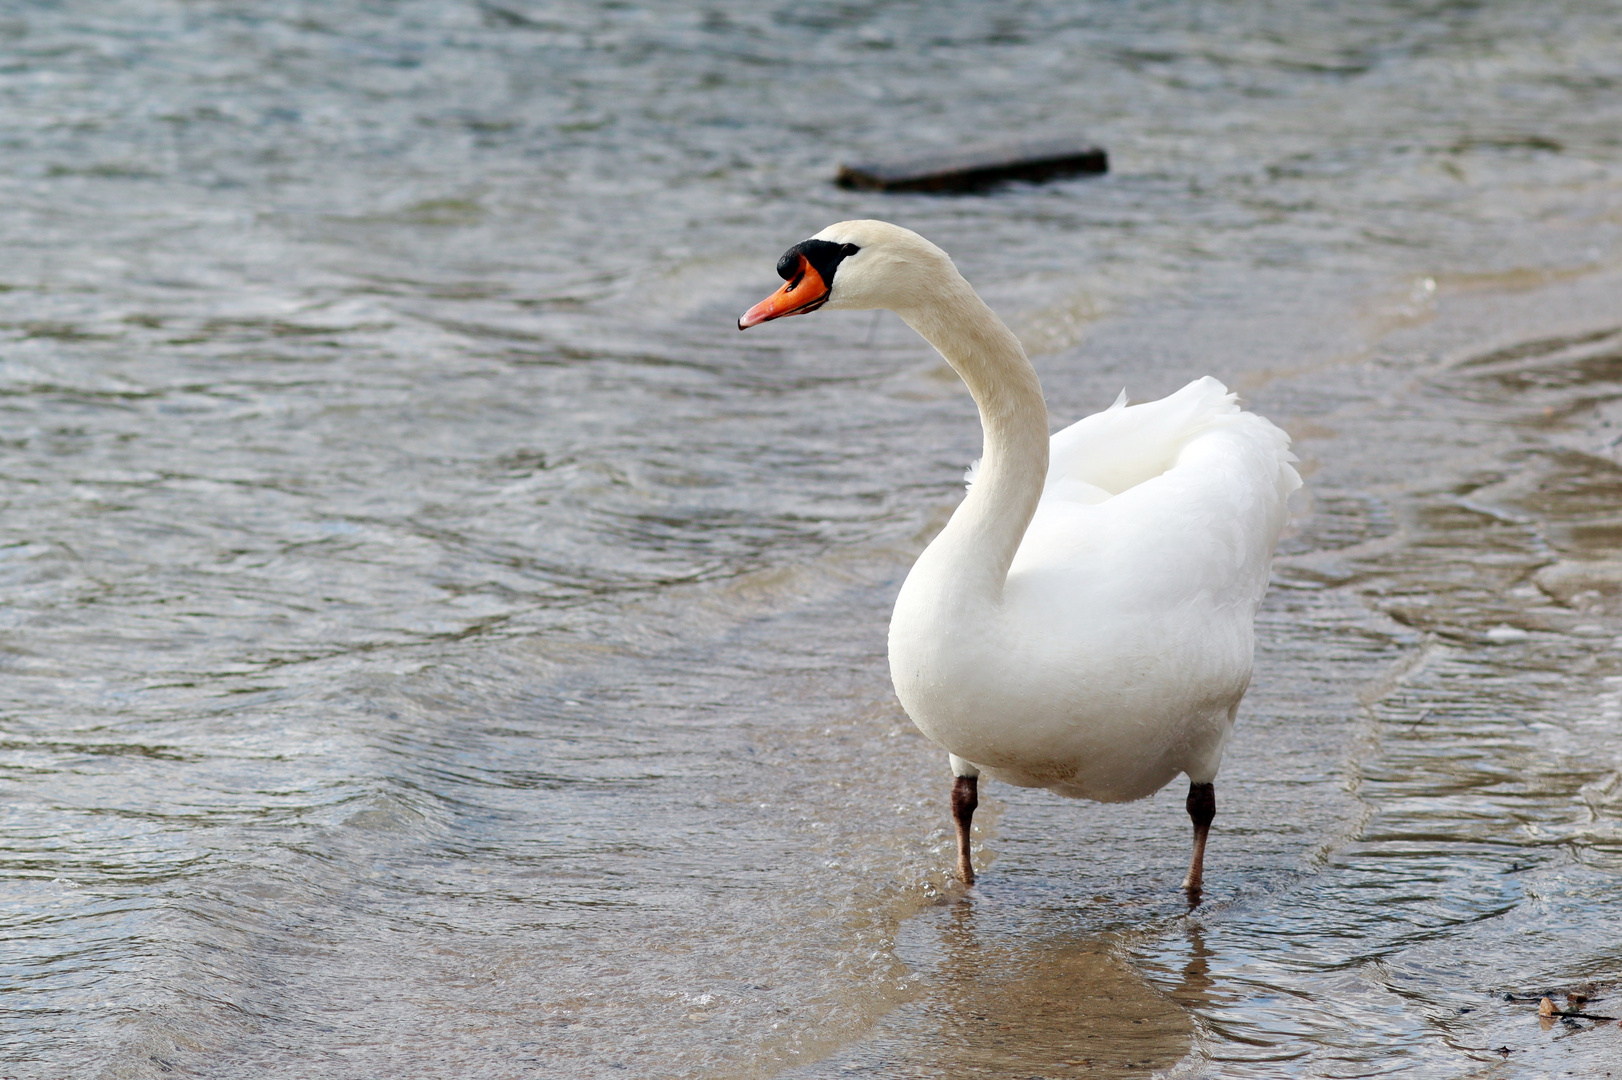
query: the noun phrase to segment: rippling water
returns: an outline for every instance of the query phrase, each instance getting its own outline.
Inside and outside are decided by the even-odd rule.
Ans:
[[[1157,5],[380,3],[0,5],[0,710],[1,1066],[10,1076],[711,1077],[1214,1075],[1223,1077],[1596,1075],[1622,1061],[1622,1027],[1537,1019],[1536,997],[1586,992],[1595,1014],[1622,1006],[1622,45],[1614,6],[1602,2]],[[773,285],[776,255],[834,219],[893,218],[939,240],[1031,347],[1058,420],[1214,373],[1294,434],[1308,480],[1263,618],[1258,673],[1221,778],[1206,903],[1189,914],[1176,891],[1188,844],[1180,792],[1110,808],[993,786],[981,815],[983,880],[967,898],[950,882],[945,766],[895,706],[882,653],[888,607],[911,559],[951,509],[979,437],[970,404],[948,370],[892,316],[832,314],[737,334],[731,320]],[[837,160],[1006,132],[1084,131],[1111,149],[1110,176],[962,198],[845,193],[827,183]]]

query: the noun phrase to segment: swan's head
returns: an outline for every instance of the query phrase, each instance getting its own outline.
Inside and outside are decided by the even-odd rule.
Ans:
[[[776,270],[786,285],[748,311],[738,321],[739,330],[785,316],[804,314],[823,308],[857,310],[876,309],[907,310],[960,277],[947,254],[915,232],[878,220],[851,220],[832,225],[815,236],[791,247],[780,259]]]

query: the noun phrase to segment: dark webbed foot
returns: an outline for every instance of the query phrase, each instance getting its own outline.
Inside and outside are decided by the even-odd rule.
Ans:
[[[952,813],[956,827],[958,875],[965,885],[973,885],[974,874],[970,858],[970,831],[973,813],[977,807],[977,777],[958,776],[955,781],[951,798]]]
[[[1186,804],[1194,828],[1194,845],[1189,869],[1182,886],[1194,902],[1198,901],[1203,879],[1203,859],[1210,826],[1215,814],[1214,783],[1191,783]]]

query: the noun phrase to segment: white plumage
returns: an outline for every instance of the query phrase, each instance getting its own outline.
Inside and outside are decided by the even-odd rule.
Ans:
[[[892,671],[903,705],[927,736],[996,779],[1106,802],[1147,797],[1183,772],[1197,783],[1213,780],[1235,709],[1250,680],[1254,623],[1290,491],[1299,486],[1282,432],[1260,417],[1242,412],[1221,382],[1205,377],[1162,400],[1097,413],[1054,435],[1042,494],[1008,570],[1000,601],[973,619],[943,621],[933,598],[941,594],[939,575],[952,573],[951,545],[920,560],[899,597],[890,638]]]
[[[890,627],[890,664],[897,694],[916,726],[951,755],[961,876],[972,882],[968,840],[979,775],[1103,802],[1143,798],[1186,773],[1197,840],[1185,887],[1198,894],[1206,831],[1215,807],[1212,783],[1252,668],[1254,618],[1266,587],[1273,550],[1286,520],[1288,495],[1300,485],[1285,434],[1260,416],[1244,412],[1220,381],[1203,377],[1160,401],[1127,406],[1124,392],[1113,406],[1051,436],[1039,382],[1017,339],[968,286],[944,252],[913,232],[883,222],[851,221],[832,226],[787,254],[778,268],[789,284],[740,319],[740,327],[817,308],[892,309],[932,344],[962,377],[978,405],[986,442],[963,503],[913,567],[899,595]]]

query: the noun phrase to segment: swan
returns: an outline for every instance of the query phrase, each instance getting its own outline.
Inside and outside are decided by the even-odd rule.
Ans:
[[[934,347],[965,382],[978,408],[985,441],[966,496],[905,577],[890,624],[888,650],[894,689],[914,725],[949,754],[959,879],[971,886],[970,831],[980,777],[1110,803],[1149,797],[1181,774],[1188,776],[1193,850],[1182,888],[1197,903],[1209,828],[1215,813],[1214,780],[1253,666],[1254,624],[1291,492],[1301,485],[1285,433],[1262,417],[1242,411],[1222,382],[1203,377],[1159,401],[1128,406],[1124,390],[1112,406],[1053,435],[1037,375],[1017,338],[978,296],[944,251],[915,232],[880,220],[840,221],[785,252],[776,268],[785,285],[739,318],[739,329],[822,309],[891,309]]]

